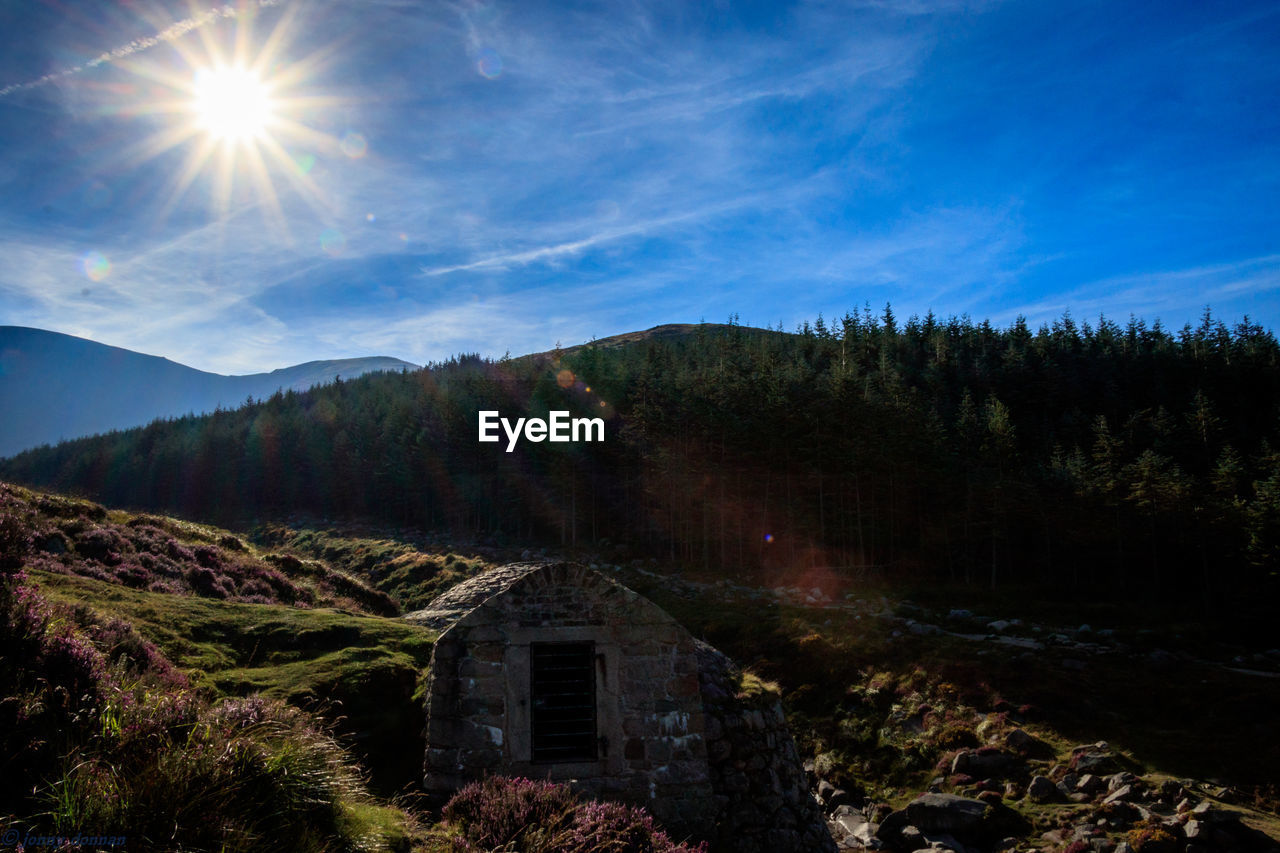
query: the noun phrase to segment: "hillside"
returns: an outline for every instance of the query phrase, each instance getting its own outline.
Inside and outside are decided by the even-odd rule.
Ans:
[[[531,359],[456,358],[412,374],[378,374],[209,416],[185,419],[26,453],[0,464],[0,475],[33,485],[83,492],[105,501],[240,525],[295,515],[419,528],[459,540],[516,546],[606,547],[621,557],[662,557],[776,584],[825,577],[937,583],[1085,600],[1175,602],[1206,612],[1229,631],[1265,642],[1269,606],[1280,594],[1280,435],[1274,413],[1280,405],[1280,349],[1271,333],[1244,321],[1230,328],[1211,318],[1175,333],[1139,322],[1078,324],[1068,318],[1035,331],[1018,322],[1003,330],[962,318],[897,320],[887,308],[882,317],[852,311],[835,325],[818,320],[793,334],[701,326]],[[484,408],[521,418],[559,410],[606,420],[604,442],[489,444],[477,443],[476,412]]]
[[[89,502],[0,485],[0,589],[40,616],[43,632],[68,631],[89,670],[55,655],[48,639],[29,671],[55,688],[68,678],[86,678],[108,697],[135,690],[138,700],[109,699],[87,711],[94,738],[80,745],[78,770],[48,784],[74,785],[76,809],[96,808],[103,827],[138,836],[163,820],[176,820],[186,847],[252,850],[265,837],[278,849],[378,849],[456,851],[456,827],[389,795],[414,791],[421,768],[422,687],[435,634],[392,616],[477,572],[524,555],[485,546],[462,548],[391,529],[270,526],[250,536],[166,517],[114,511]],[[1280,832],[1275,769],[1280,762],[1266,709],[1280,702],[1280,649],[1253,654],[1155,608],[1139,617],[1118,607],[1005,599],[971,611],[955,589],[921,588],[907,601],[902,589],[871,581],[809,588],[760,586],[680,563],[642,560],[615,563],[585,551],[579,555],[649,598],[753,671],[751,689],[779,692],[834,834],[904,846],[893,817],[931,789],[948,810],[990,805],[979,824],[952,829],[973,850],[995,849],[990,832],[1013,841],[999,849],[1081,851],[1076,842],[1139,846],[1154,837],[1183,853],[1201,832],[1210,850],[1271,851]],[[262,785],[252,761],[237,765],[236,776],[210,774],[180,745],[194,723],[212,724],[212,738],[239,738],[227,721],[244,726],[245,747],[272,756],[285,775],[256,790],[272,804],[289,774],[335,801],[354,826],[331,825],[335,839],[361,826],[363,846],[327,848],[244,823],[269,812],[250,808],[225,784]],[[56,715],[57,703],[34,704],[21,665],[32,617],[5,609],[5,694]],[[10,761],[49,760],[26,741],[45,725],[77,726],[45,716],[28,716],[7,731]],[[222,825],[151,799],[164,784],[183,784],[195,804],[221,796]],[[27,828],[52,819],[70,827],[83,811],[41,816],[9,791],[3,808]],[[119,803],[105,810],[95,799],[103,784],[88,772],[118,774]],[[500,786],[474,807],[490,820],[506,796]],[[255,575],[280,592],[251,600],[241,593]],[[178,764],[137,762],[157,745]],[[165,585],[176,575],[209,578],[207,583]],[[367,793],[354,757],[369,770]],[[156,577],[139,577],[146,556]],[[170,777],[177,767],[192,767],[192,776]]]
[[[6,413],[0,424],[0,457],[13,455],[21,450],[66,439],[143,425],[153,420],[240,406],[249,398],[266,399],[278,390],[305,390],[313,385],[331,383],[336,377],[351,378],[371,372],[416,369],[416,365],[386,357],[315,361],[258,374],[228,376],[201,371],[164,359],[53,332],[22,327],[0,326],[0,410]]]

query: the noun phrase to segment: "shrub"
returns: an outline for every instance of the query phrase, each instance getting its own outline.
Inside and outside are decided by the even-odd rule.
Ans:
[[[1157,823],[1148,822],[1129,831],[1127,835],[1128,844],[1135,851],[1148,851],[1148,853],[1163,853],[1163,851],[1175,851],[1179,848],[1175,837]]]
[[[577,800],[567,786],[525,779],[495,776],[465,786],[447,802],[442,812],[442,817],[460,830],[461,837],[469,846],[461,849],[487,850],[512,843],[529,842],[527,836],[539,831],[552,830],[568,823]]]
[[[641,853],[704,853],[705,843],[692,848],[673,842],[664,832],[656,827],[652,817],[642,808],[605,802],[592,802],[581,806],[575,811],[573,823],[556,841],[554,849],[559,853],[593,853],[597,851],[618,850],[635,851]]]
[[[454,832],[450,842],[454,851],[520,850],[524,853],[596,853],[600,851],[626,851],[637,853],[705,853],[705,843],[692,847],[672,841],[643,808],[607,802],[580,802],[566,784],[496,776],[465,786],[445,805],[442,815]]]
[[[28,520],[22,510],[22,506],[6,494],[0,492],[0,572],[21,568],[33,544],[33,534]]]

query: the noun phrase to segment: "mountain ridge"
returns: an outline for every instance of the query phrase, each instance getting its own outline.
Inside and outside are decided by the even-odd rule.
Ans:
[[[418,369],[418,365],[385,356],[312,361],[255,374],[227,375],[200,370],[160,356],[150,355],[62,333],[22,326],[0,326],[0,410],[6,414],[0,424],[0,457],[11,456],[26,449],[63,440],[142,425],[158,419],[240,406],[248,397],[265,398],[279,390],[301,390],[334,381],[338,376],[352,378],[372,372]]]

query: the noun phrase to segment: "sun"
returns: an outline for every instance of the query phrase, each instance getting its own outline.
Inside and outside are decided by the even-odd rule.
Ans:
[[[192,106],[196,126],[215,140],[227,143],[247,142],[264,139],[274,118],[274,107],[269,86],[252,69],[234,66],[219,66],[199,69],[196,73],[192,90]]]
[[[136,89],[149,92],[126,111],[148,117],[156,129],[120,154],[122,161],[138,165],[178,152],[181,158],[156,218],[163,219],[182,205],[194,187],[196,196],[207,198],[211,213],[218,222],[238,211],[258,207],[286,238],[290,229],[281,202],[282,189],[323,214],[333,206],[308,171],[318,157],[351,157],[339,138],[310,126],[309,122],[347,104],[347,100],[316,90],[317,82],[336,53],[330,45],[300,56],[291,56],[296,7],[281,12],[270,31],[259,37],[253,25],[266,17],[267,4],[236,6],[230,21],[225,11],[195,29],[199,36],[171,40],[172,52],[132,58],[121,64],[148,85]]]

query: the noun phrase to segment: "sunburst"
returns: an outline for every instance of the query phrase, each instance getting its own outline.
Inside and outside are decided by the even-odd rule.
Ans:
[[[200,178],[211,181],[213,210],[218,219],[227,216],[237,186],[249,188],[281,231],[289,232],[276,186],[286,183],[320,212],[331,208],[303,165],[319,153],[342,154],[340,141],[305,124],[299,117],[339,105],[340,98],[307,92],[330,53],[324,50],[293,61],[289,57],[295,12],[287,9],[264,39],[254,37],[255,5],[241,5],[234,19],[200,28],[198,40],[190,36],[173,41],[179,62],[164,64],[145,57],[121,64],[170,94],[135,105],[134,112],[164,116],[163,126],[129,151],[127,157],[140,164],[178,148],[186,148],[185,160],[173,179],[160,215],[169,213]]]

